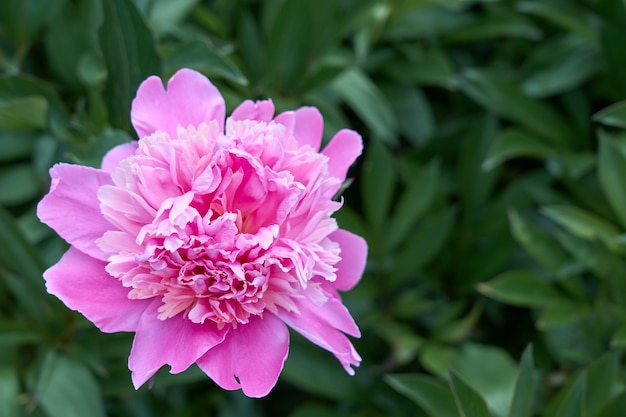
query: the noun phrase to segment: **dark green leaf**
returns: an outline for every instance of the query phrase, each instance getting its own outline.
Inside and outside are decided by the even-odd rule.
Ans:
[[[52,417],[80,417],[91,416],[96,417],[105,416],[100,390],[97,382],[90,372],[85,366],[50,350],[45,357],[39,373],[35,388],[35,393],[45,411]]]
[[[600,182],[604,192],[614,212],[620,221],[623,228],[626,228],[626,201],[626,190],[623,185],[626,178],[626,135],[612,137],[607,134],[601,132],[599,140],[599,146],[598,165]]]
[[[600,358],[591,363],[587,369],[586,410],[589,416],[595,416],[598,411],[614,396],[614,389],[618,381],[620,362],[624,352],[621,350],[613,350],[606,353]]]
[[[409,398],[419,405],[430,417],[458,417],[459,415],[454,405],[454,399],[450,390],[442,384],[438,382],[433,378],[424,375],[412,374],[398,375],[387,375],[385,378],[386,382],[396,390]]]
[[[519,1],[516,8],[521,12],[539,16],[568,31],[571,31],[588,40],[594,42],[598,42],[598,34],[593,24],[594,23],[589,13],[580,6],[575,3],[552,2],[531,0],[533,1]]]
[[[621,101],[610,106],[605,108],[598,112],[594,114],[593,118],[596,121],[607,126],[617,127],[622,128],[626,128],[626,101]]]
[[[530,66],[529,74],[522,83],[522,88],[526,94],[532,97],[544,98],[575,89],[594,75],[604,68],[601,52],[597,46],[576,36],[566,36],[553,41],[544,43],[533,51],[533,55],[529,57],[526,65]]]
[[[380,236],[386,225],[394,193],[395,173],[394,163],[391,155],[384,144],[375,141],[370,147],[363,166],[362,183],[363,202],[366,218],[376,236]]]
[[[516,381],[515,389],[509,410],[508,417],[531,417],[533,409],[533,401],[535,390],[535,381],[533,375],[534,370],[533,359],[533,351],[532,346],[528,346],[525,350],[522,356]]]
[[[508,129],[499,133],[496,137],[483,163],[483,169],[490,170],[494,168],[510,159],[521,157],[528,157],[542,159],[555,153],[555,149],[539,140],[533,135],[521,130],[515,129]]]
[[[610,401],[606,403],[598,413],[592,417],[621,417],[626,415],[626,392],[622,392]]]
[[[450,373],[450,384],[460,417],[491,417],[484,400],[468,383],[463,380],[452,370]]]
[[[511,210],[508,214],[512,234],[515,240],[539,263],[554,275],[562,269],[568,259],[567,254],[554,238],[548,233],[541,230],[520,216],[517,211]]]
[[[546,206],[541,209],[542,213],[573,234],[584,239],[591,240],[598,239],[605,243],[608,247],[614,247],[617,245],[616,240],[620,232],[617,227],[592,213],[583,210],[577,207],[561,205],[559,206]]]
[[[416,176],[410,180],[405,191],[400,197],[391,217],[389,229],[387,232],[388,243],[387,244],[390,249],[394,248],[406,238],[413,230],[416,223],[423,215],[435,198],[439,189],[439,184],[440,170],[438,161],[434,160],[426,167],[418,172]]]
[[[452,368],[457,372],[459,377],[471,384],[471,388],[477,392],[496,416],[505,416],[509,407],[513,395],[517,371],[515,363],[508,353],[497,347],[471,343],[465,343],[458,351],[457,355],[452,359]]]
[[[542,102],[529,97],[512,81],[504,77],[475,70],[467,70],[459,79],[459,87],[472,98],[487,109],[512,121],[519,123],[544,138],[546,142],[559,148],[567,148],[572,146],[572,138],[576,136],[571,130],[566,122],[555,112],[553,108]]]
[[[30,164],[24,163],[18,163],[0,167],[0,204],[10,206],[29,202],[39,194],[38,180]]]
[[[16,417],[20,416],[19,410],[18,397],[20,390],[18,377],[15,368],[2,367],[0,370],[0,414],[4,417]]]
[[[433,114],[430,106],[424,94],[419,89],[408,86],[389,86],[383,90],[385,95],[392,107],[398,121],[399,133],[405,137],[414,145],[419,146],[423,146],[430,140],[434,133],[436,128]]]
[[[34,147],[35,137],[32,133],[24,133],[0,131],[0,162],[6,162],[26,157],[30,155]]]
[[[395,282],[399,281],[406,278],[416,277],[423,266],[434,256],[439,252],[449,238],[452,231],[456,215],[456,211],[454,207],[450,207],[428,215],[423,218],[413,235],[409,243],[398,251],[396,263],[390,279]]]
[[[547,283],[541,280],[529,272],[528,271],[508,271],[498,276],[491,281],[478,284],[477,288],[480,293],[495,299],[510,304],[525,307],[544,307],[564,300],[564,296]]]
[[[382,93],[369,77],[360,70],[356,68],[352,68],[347,70],[333,81],[333,88],[339,95],[355,112],[362,120],[371,131],[375,137],[383,140],[389,144],[395,144],[397,141],[397,120],[390,105]]]
[[[193,41],[176,48],[172,54],[167,57],[164,63],[164,69],[166,73],[174,72],[181,68],[192,68],[205,73],[210,76],[214,75],[219,77],[223,77],[241,85],[247,85],[248,81],[245,77],[232,62],[226,58],[213,51],[206,43],[199,41]]]
[[[130,105],[140,83],[149,76],[161,74],[161,63],[156,53],[153,35],[149,30],[137,9],[130,0],[108,0],[102,2],[103,16],[103,24],[99,31],[99,39],[107,70],[107,83],[105,91],[105,96],[108,107],[111,124],[115,127],[124,130],[129,130],[130,123]]]
[[[585,394],[587,383],[587,376],[586,372],[582,372],[573,384],[568,389],[554,417],[582,417],[586,416],[586,409]]]
[[[48,108],[48,104],[44,97],[38,96],[31,96],[9,101],[0,102],[0,129],[19,131],[28,131],[41,129],[45,127]]]

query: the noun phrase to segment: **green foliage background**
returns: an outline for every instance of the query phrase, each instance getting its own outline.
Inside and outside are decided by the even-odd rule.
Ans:
[[[255,416],[602,417],[626,416],[624,349],[626,341],[626,6],[622,0],[204,0],[1,0],[0,17],[0,416],[70,417],[99,416]],[[49,186],[48,167],[60,160],[96,166],[110,147],[135,138],[129,122],[129,105],[139,83],[152,73],[167,77],[183,66],[207,73],[225,95],[229,110],[246,98],[272,98],[279,111],[315,104],[324,115],[326,140],[339,128],[351,126],[363,134],[366,154],[351,170],[355,183],[345,192],[346,205],[337,215],[340,225],[366,237],[371,250],[366,276],[345,298],[364,335],[354,343],[364,360],[355,377],[348,377],[330,354],[293,335],[290,355],[277,386],[267,398],[252,401],[238,392],[223,392],[196,368],[174,376],[163,369],[149,385],[134,391],[126,365],[132,334],[102,334],[89,322],[46,293],[41,273],[64,253],[67,245],[37,220],[34,207]]]

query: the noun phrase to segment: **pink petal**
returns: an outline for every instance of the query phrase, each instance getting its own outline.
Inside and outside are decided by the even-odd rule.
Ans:
[[[115,228],[101,214],[97,192],[100,187],[111,183],[111,175],[101,170],[88,167],[66,164],[57,164],[49,170],[52,179],[49,193],[42,199],[38,206],[37,213],[40,220],[52,228],[64,239],[79,250],[97,259],[105,260],[109,257],[94,242],[106,232]]]
[[[150,302],[146,300],[131,300],[127,297],[129,289],[122,286],[121,282],[105,272],[105,262],[97,260],[81,252],[74,248],[70,248],[64,255],[59,262],[47,270],[44,275],[48,292],[55,295],[65,303],[68,307],[81,313],[104,332],[135,331],[143,312]]]
[[[330,158],[328,163],[329,171],[329,175],[339,179],[343,182],[346,176],[348,169],[361,153],[363,148],[361,136],[357,133],[351,130],[343,129],[336,134],[322,151],[323,154]],[[338,184],[333,191],[338,190],[341,184]]]
[[[114,169],[118,166],[122,160],[132,155],[134,155],[137,148],[137,142],[132,142],[119,145],[113,148],[107,152],[103,159],[102,164],[102,170],[108,173],[112,173]]]
[[[285,323],[312,342],[334,354],[348,373],[353,376],[354,371],[350,366],[358,366],[361,359],[350,341],[340,330],[356,335],[360,334],[357,327],[345,308],[339,308],[337,299],[331,298],[327,303],[320,306],[307,299],[294,299],[300,313],[293,311],[289,312],[284,310],[280,311],[279,316]]]
[[[337,278],[332,285],[338,290],[347,291],[353,288],[360,280],[365,269],[367,259],[368,249],[366,241],[361,237],[343,229],[339,229],[328,236],[331,240],[336,242],[341,246],[341,251],[340,255],[341,259],[335,266],[337,269],[336,274]]]
[[[133,385],[138,388],[154,375],[161,367],[167,364],[171,366],[170,373],[175,374],[185,370],[210,349],[223,342],[229,329],[227,326],[220,330],[215,323],[196,324],[180,315],[164,320],[157,319],[159,305],[163,304],[160,299],[153,299],[141,318],[137,328],[129,360],[129,368],[132,372]]]
[[[197,362],[199,367],[219,385],[225,389],[233,390],[241,387],[244,393],[250,397],[264,397],[274,387],[287,357],[289,345],[289,331],[282,321],[267,311],[263,318],[254,315],[246,325],[238,325],[236,329],[232,329],[223,343],[211,349]]]
[[[230,117],[233,120],[252,120],[268,122],[272,120],[275,111],[273,103],[271,100],[262,100],[254,102],[251,100],[246,100],[239,105],[232,113]]]
[[[189,125],[197,126],[204,122],[217,121],[220,127],[224,125],[225,105],[223,98],[215,86],[204,75],[189,69],[181,69],[168,81],[167,92],[164,88],[160,78],[155,76],[150,77],[142,83],[132,104],[131,119],[137,133],[140,138],[151,134],[158,130],[166,132],[173,138],[177,138],[177,129],[179,125],[186,129]]]
[[[292,134],[296,139],[300,146],[308,145],[312,147],[315,151],[319,150],[321,144],[323,132],[323,117],[317,108],[313,107],[302,107],[295,111],[282,113],[275,118],[276,121],[286,126],[288,134]]]

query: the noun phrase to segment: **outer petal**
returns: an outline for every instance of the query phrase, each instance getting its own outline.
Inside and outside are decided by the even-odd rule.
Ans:
[[[363,148],[361,136],[357,133],[351,130],[343,129],[336,134],[322,151],[323,154],[330,158],[328,163],[329,171],[329,175],[337,178],[342,181],[345,179],[348,169],[361,153]],[[342,185],[338,183],[333,191],[336,191]]]
[[[346,309],[337,308],[338,299],[331,298],[327,303],[320,306],[307,299],[298,299],[294,301],[300,312],[280,310],[279,316],[285,323],[312,342],[334,354],[349,374],[353,376],[354,372],[350,365],[358,366],[361,359],[349,340],[340,330],[358,334],[358,330]]]
[[[108,151],[104,157],[102,163],[102,170],[109,173],[112,173],[114,169],[118,166],[122,160],[134,154],[137,149],[137,142],[131,142],[129,143],[125,143],[117,146]]]
[[[293,134],[300,146],[308,145],[318,152],[321,144],[323,132],[323,117],[317,108],[313,107],[303,107],[295,111],[282,113],[275,118],[275,121],[286,126],[289,134]]]
[[[289,343],[289,333],[287,328],[281,320],[272,314],[267,312],[262,318],[256,316],[250,319],[249,323],[231,330],[224,342],[208,351],[204,356],[197,361],[199,367],[219,385],[223,388],[231,390],[241,388],[246,395],[252,397],[261,397],[267,395],[274,386],[282,369],[288,353]]]
[[[223,341],[228,332],[228,327],[219,330],[214,323],[196,324],[180,315],[164,320],[157,319],[158,309],[161,304],[161,299],[153,299],[151,303],[142,316],[137,329],[129,359],[129,368],[132,372],[132,379],[134,386],[138,388],[156,373],[163,366],[167,364],[171,366],[171,373],[179,373],[185,370],[210,349]]]
[[[112,183],[110,175],[104,171],[88,167],[66,164],[57,164],[49,171],[52,178],[50,191],[41,201],[38,206],[37,213],[40,220],[52,228],[64,239],[79,250],[97,259],[106,260],[108,256],[94,242],[107,231],[116,228],[101,215],[97,193],[99,187]]]
[[[70,308],[80,312],[104,332],[135,331],[141,316],[150,302],[146,300],[130,300],[127,295],[129,290],[123,287],[120,281],[105,272],[105,262],[94,259],[71,247],[57,264],[48,269],[44,274],[48,292],[58,297]]]
[[[219,126],[223,127],[225,114],[225,104],[223,98],[215,86],[204,75],[189,69],[181,69],[168,81],[167,92],[164,88],[160,78],[153,76],[145,80],[139,87],[136,98],[132,102],[131,119],[137,133],[140,138],[151,134],[158,130],[166,131],[172,138],[177,137],[177,128],[180,124],[184,129],[190,125],[197,126],[203,122],[217,121]]]
[[[368,247],[366,241],[361,237],[343,229],[339,229],[328,236],[330,239],[338,243],[341,247],[341,251],[340,255],[341,259],[335,266],[337,269],[336,274],[337,278],[332,284],[337,290],[347,291],[353,288],[359,281],[365,269],[367,259]]]
[[[272,120],[275,111],[273,103],[271,100],[262,100],[254,102],[251,100],[246,100],[239,105],[232,113],[230,117],[233,120],[252,120],[268,122]]]

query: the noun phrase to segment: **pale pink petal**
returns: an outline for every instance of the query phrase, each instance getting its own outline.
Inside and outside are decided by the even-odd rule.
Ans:
[[[354,371],[350,366],[358,366],[361,359],[350,341],[340,330],[347,331],[358,336],[358,329],[347,311],[337,306],[341,303],[331,298],[326,304],[316,305],[311,300],[304,298],[294,300],[300,312],[280,310],[279,316],[285,323],[312,342],[334,354],[348,373],[353,376]]]
[[[329,158],[328,166],[330,176],[340,179],[342,181],[345,179],[348,169],[362,152],[363,146],[361,136],[357,133],[348,129],[343,129],[338,132],[331,140],[321,153],[325,155]],[[333,191],[338,190],[341,184],[338,184]]]
[[[158,309],[162,302],[158,299],[153,299],[141,318],[137,329],[128,363],[132,374],[133,385],[138,388],[154,375],[161,367],[167,364],[171,366],[170,373],[175,374],[185,370],[210,349],[222,342],[229,330],[227,326],[220,330],[215,323],[195,324],[181,314],[165,320],[158,319]]]
[[[295,111],[290,111],[282,113],[275,118],[275,121],[284,125],[287,127],[287,133],[293,135],[300,146],[308,145],[312,147],[315,151],[319,151],[322,139],[323,131],[323,117],[317,108],[313,107],[302,107]]]
[[[95,259],[71,247],[58,262],[43,274],[48,292],[55,295],[65,303],[68,307],[81,313],[104,332],[135,331],[141,316],[150,302],[146,300],[129,300],[128,295],[129,289],[122,286],[121,282],[108,274],[105,270],[106,263]]]
[[[267,122],[271,121],[274,115],[274,106],[272,100],[262,100],[258,101],[246,100],[239,105],[232,113],[230,117],[233,120],[253,120]]]
[[[340,255],[341,259],[335,266],[337,268],[336,275],[336,280],[332,283],[337,290],[347,291],[353,288],[359,281],[365,269],[367,259],[368,247],[366,241],[361,237],[343,229],[339,229],[328,236],[331,240],[336,242],[341,246],[341,251]]]
[[[133,141],[135,142],[125,143],[117,146],[108,151],[104,157],[102,163],[102,170],[109,173],[112,173],[114,169],[118,166],[122,160],[134,154],[137,149],[137,142]]]
[[[268,311],[262,318],[258,316],[252,317],[248,323],[231,330],[224,342],[208,351],[203,357],[198,360],[198,366],[218,384],[223,388],[231,390],[241,388],[246,395],[252,397],[261,397],[267,395],[274,386],[282,369],[288,353],[289,341],[288,329],[282,321]]]
[[[140,138],[151,134],[158,130],[168,133],[173,138],[177,137],[177,128],[180,124],[185,129],[191,125],[197,126],[204,122],[217,121],[219,126],[223,126],[225,114],[225,104],[223,98],[215,86],[204,75],[189,69],[182,69],[172,76],[165,91],[161,79],[155,76],[150,77],[142,83],[132,104],[131,119],[137,133]]]
[[[109,257],[94,242],[106,232],[115,228],[101,215],[97,193],[98,189],[104,185],[111,184],[110,174],[94,168],[67,164],[57,164],[50,170],[51,180],[50,192],[40,201],[37,210],[37,214],[40,220],[52,228],[64,239],[79,250],[97,259],[105,260]]]

